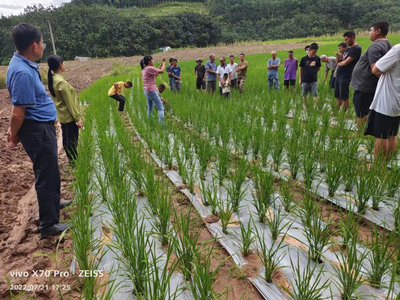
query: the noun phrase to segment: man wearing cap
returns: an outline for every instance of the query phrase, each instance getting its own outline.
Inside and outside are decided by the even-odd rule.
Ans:
[[[205,74],[206,70],[204,65],[201,63],[203,62],[201,58],[198,58],[196,61],[197,64],[194,69],[194,73],[196,78],[196,87],[199,91],[201,89],[205,90],[206,89],[205,80]]]
[[[331,72],[331,74],[329,83],[329,87],[332,89],[336,88],[335,87],[335,79],[334,74],[337,66],[336,65],[336,57],[328,57],[328,56],[324,54],[320,56],[321,62],[324,62],[325,64],[325,73],[323,82],[324,84],[327,80],[329,73],[330,70]]]

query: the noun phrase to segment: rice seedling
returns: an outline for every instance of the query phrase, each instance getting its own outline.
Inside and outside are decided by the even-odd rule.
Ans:
[[[334,282],[341,291],[341,296],[343,300],[351,300],[357,297],[356,292],[358,288],[362,285],[362,263],[369,253],[366,251],[360,252],[357,247],[357,241],[354,237],[349,243],[347,249],[347,256],[345,252],[335,252],[335,254],[341,263],[335,268],[335,273],[337,277],[337,282]]]
[[[263,128],[261,118],[257,118],[256,117],[255,122],[253,133],[251,136],[251,146],[253,155],[255,159],[257,159],[259,155],[261,147],[263,137],[264,133],[263,132]]]
[[[323,299],[323,292],[329,288],[329,281],[322,282],[322,278],[323,270],[319,265],[312,262],[309,256],[308,257],[307,264],[305,268],[300,267],[300,257],[297,258],[297,263],[295,263],[290,258],[291,268],[294,274],[294,283],[292,289],[282,286],[282,287],[289,295],[292,299],[297,300],[312,300]]]
[[[238,137],[238,138],[242,151],[243,155],[247,155],[250,146],[251,140],[251,126],[246,126],[247,124],[245,123],[243,124],[238,124],[237,129],[238,127],[238,133],[237,131]]]
[[[200,168],[200,179],[203,180],[205,179],[205,173],[207,169],[208,164],[210,161],[214,153],[214,149],[211,143],[200,137],[200,138],[196,139],[194,143],[197,154],[197,157],[199,162]]]
[[[157,214],[158,218],[155,218],[154,223],[154,229],[157,234],[158,235],[163,246],[168,244],[171,234],[171,222],[170,217],[171,211],[172,201],[169,189],[168,190],[168,185],[164,185],[159,193],[160,195],[157,205]]]
[[[303,232],[307,239],[309,248],[309,255],[312,260],[317,263],[322,263],[321,259],[323,254],[326,249],[331,243],[330,239],[332,235],[328,227],[331,225],[330,216],[330,212],[327,218],[329,221],[322,221],[323,213],[319,208],[315,205],[313,209],[304,210],[300,217],[302,221],[304,227]]]
[[[260,154],[261,154],[262,165],[263,167],[267,167],[268,163],[268,157],[271,152],[272,147],[271,147],[273,135],[272,137],[272,131],[271,131],[267,129],[264,133],[261,142]]]
[[[330,197],[333,197],[335,193],[341,184],[343,179],[342,177],[343,171],[343,162],[340,153],[338,149],[332,149],[327,151],[327,157],[325,158],[326,166],[326,175],[325,180],[328,185],[328,192]]]
[[[147,247],[151,246],[144,224],[144,220],[136,215],[136,211],[134,212],[130,209],[125,209],[127,216],[122,220],[118,220],[114,226],[111,226],[116,238],[115,244],[110,244],[115,253],[118,260],[120,260],[126,275],[132,283],[134,287],[134,293],[136,297],[145,296],[149,278],[147,273],[149,258]]]
[[[217,169],[219,185],[222,186],[223,182],[226,177],[228,173],[228,169],[230,161],[229,149],[227,144],[223,144],[222,147],[218,147],[216,151],[217,153],[218,158],[217,165]]]
[[[254,182],[255,196],[253,205],[254,205],[257,211],[259,223],[260,222],[265,224],[267,212],[273,201],[273,190],[274,178],[271,173],[267,171],[265,172],[256,166],[254,169],[253,167],[254,178]]]
[[[293,132],[290,138],[289,139],[286,149],[287,159],[287,161],[289,165],[289,170],[291,173],[292,179],[296,179],[300,167],[301,161],[301,157],[302,153],[300,150],[301,147],[300,142],[300,135],[297,134]]]
[[[190,289],[195,300],[214,300],[218,298],[214,290],[214,286],[216,282],[216,277],[222,265],[225,263],[226,259],[221,261],[213,270],[211,264],[211,258],[212,258],[215,240],[213,244],[206,253],[207,254],[197,256],[194,260],[194,271],[190,285]]]
[[[387,189],[388,196],[393,198],[398,190],[400,185],[400,168],[396,165],[395,161],[392,160],[390,164],[390,169],[388,172],[388,176],[386,181],[387,187],[386,185]]]
[[[159,189],[160,191],[161,187],[161,180],[158,178],[154,177],[155,171],[154,167],[150,164],[147,164],[144,176],[145,176],[144,191],[148,199],[149,203],[151,209],[153,214],[157,214]]]
[[[185,280],[189,281],[192,279],[196,257],[199,255],[199,250],[197,246],[199,240],[200,230],[192,230],[190,224],[191,224],[190,209],[186,215],[181,212],[178,216],[178,213],[174,212],[174,224],[176,228],[177,234],[172,239],[172,246],[175,253],[179,262],[177,268],[184,276]]]
[[[279,235],[286,229],[285,235],[288,230],[289,230],[293,223],[294,222],[288,222],[284,220],[284,216],[281,215],[281,209],[277,209],[273,208],[272,213],[269,213],[267,219],[266,218],[266,223],[270,231],[272,240],[276,241],[277,240]]]
[[[247,191],[247,187],[243,189],[242,188],[247,177],[248,168],[246,159],[239,159],[237,166],[234,171],[232,171],[231,175],[231,179],[230,183],[226,185],[226,187],[231,203],[233,212],[237,212],[240,206],[241,201],[245,196]]]
[[[220,219],[223,233],[228,234],[227,228],[231,223],[230,221],[232,217],[233,213],[232,205],[230,199],[226,199],[226,201],[225,201],[222,199],[220,199],[218,207],[218,215]]]
[[[394,228],[395,232],[400,233],[400,199],[395,199],[395,203],[393,211],[393,215],[395,223],[395,224]]]
[[[345,142],[345,147],[344,145],[345,150],[344,171],[344,176],[343,176],[345,187],[345,191],[349,192],[352,191],[353,187],[354,187],[357,175],[357,171],[358,165],[357,156],[359,144],[355,139],[349,139],[351,140]]]
[[[184,155],[181,153],[179,145],[179,142],[175,142],[173,146],[173,152],[176,162],[178,169],[178,173],[182,176],[184,173],[185,175],[185,164]]]
[[[213,177],[213,180],[211,184],[205,185],[205,181],[202,181],[202,188],[204,203],[204,205],[208,206],[209,205],[211,209],[211,213],[216,216],[218,212],[219,200],[220,193],[219,190],[219,186],[215,183],[215,179]]]
[[[160,151],[161,157],[164,163],[167,165],[168,169],[172,169],[173,161],[173,153],[171,150],[171,138],[167,131],[163,131],[165,132],[161,132],[161,139],[162,143],[161,144]]]
[[[282,198],[281,197],[282,205],[283,207],[286,212],[292,212],[296,207],[294,203],[293,204],[294,195],[291,183],[291,181],[283,181],[282,185],[281,186],[280,191]]]
[[[283,268],[279,265],[283,258],[283,254],[278,254],[286,247],[283,243],[284,241],[284,237],[279,241],[272,241],[271,245],[269,245],[265,238],[265,233],[262,231],[261,233],[255,226],[256,230],[256,235],[258,239],[259,248],[257,249],[257,253],[264,267],[264,278],[268,283],[272,283],[272,278],[274,274],[277,270]]]
[[[275,172],[278,172],[280,164],[281,164],[283,157],[283,151],[284,145],[286,141],[286,128],[278,128],[274,133],[272,143],[273,141],[273,146],[271,151],[271,155],[273,159]]]
[[[183,172],[182,176],[185,182],[188,186],[189,190],[193,195],[194,192],[194,188],[196,180],[196,172],[195,174],[196,168],[196,161],[192,158],[185,160],[185,166],[182,172]]]
[[[375,178],[372,171],[371,173],[366,162],[364,162],[358,169],[358,175],[355,180],[356,190],[356,204],[357,210],[359,214],[363,215],[368,207],[368,202],[373,194],[375,183]]]
[[[369,255],[367,256],[367,260],[370,265],[367,275],[368,279],[372,286],[378,288],[382,286],[382,280],[384,275],[389,271],[391,267],[392,259],[394,252],[391,248],[391,242],[393,239],[392,235],[388,234],[380,234],[376,226],[374,226],[373,233],[373,238],[370,246],[371,250]]]
[[[167,248],[166,257],[161,256],[157,256],[155,247],[150,246],[149,255],[149,262],[146,271],[147,275],[149,279],[146,283],[146,290],[145,295],[140,295],[137,299],[148,300],[146,299],[157,300],[173,300],[178,298],[181,293],[180,289],[177,289],[171,292],[171,279],[173,274],[177,267],[178,261],[175,261],[169,264],[168,264],[172,259],[172,247]],[[165,259],[164,265],[160,269],[160,262]]]
[[[302,167],[304,180],[305,180],[305,184],[307,189],[311,189],[312,184],[317,174],[317,158],[318,156],[315,147],[312,142],[306,142],[303,153]]]
[[[359,224],[358,226],[359,217],[356,215],[351,207],[348,207],[347,211],[348,211],[346,215],[341,218],[340,219],[339,223],[340,233],[343,239],[343,246],[346,250],[348,248],[352,240],[355,239],[359,231]]]
[[[255,240],[255,236],[253,235],[253,231],[251,227],[252,222],[253,224],[253,220],[254,219],[250,218],[247,224],[247,226],[242,223],[244,222],[240,222],[240,228],[241,244],[239,244],[242,253],[245,257],[249,255],[250,248]]]
[[[380,203],[381,203],[386,191],[386,183],[387,179],[385,178],[388,174],[383,173],[381,168],[374,164],[372,172],[374,173],[375,180],[373,186],[371,187],[372,191],[372,209],[375,210],[379,210]]]

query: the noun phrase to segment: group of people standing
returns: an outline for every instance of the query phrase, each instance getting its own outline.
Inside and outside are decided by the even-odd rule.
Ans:
[[[201,58],[195,60],[197,64],[194,69],[194,74],[196,78],[196,88],[205,90],[213,95],[217,87],[217,80],[219,83],[219,90],[220,94],[226,97],[230,97],[231,89],[237,88],[240,92],[244,92],[245,81],[248,67],[248,63],[245,59],[245,53],[240,53],[240,60],[239,64],[235,62],[234,54],[229,56],[229,63],[227,63],[225,57],[221,56],[219,60],[220,64],[217,67],[216,57],[213,53],[209,57],[209,62],[208,60],[204,66]]]

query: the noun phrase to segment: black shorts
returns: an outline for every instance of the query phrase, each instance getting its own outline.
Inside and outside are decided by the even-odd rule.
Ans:
[[[288,85],[292,86],[295,86],[296,84],[296,80],[284,80],[284,86],[290,86]]]
[[[384,139],[388,139],[389,136],[397,136],[399,129],[400,117],[393,117],[384,115],[373,110],[371,110],[368,116],[368,122],[364,134],[373,136],[377,138]]]
[[[362,118],[366,116],[368,116],[370,110],[369,109],[374,97],[374,93],[363,92],[361,91],[355,90],[354,92],[353,99],[353,103],[355,108],[356,114],[358,118]]]
[[[206,83],[203,77],[197,77],[196,82],[196,88],[199,89],[204,89],[205,91],[206,87]]]
[[[349,98],[349,88],[351,80],[351,77],[349,77],[337,76],[335,82],[335,98],[336,98],[340,100],[348,100]]]

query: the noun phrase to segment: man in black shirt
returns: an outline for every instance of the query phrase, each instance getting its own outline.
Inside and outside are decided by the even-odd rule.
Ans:
[[[205,90],[206,86],[205,85],[205,72],[206,70],[204,65],[202,65],[202,59],[198,58],[196,61],[197,64],[194,70],[194,73],[196,77],[196,87],[199,91],[201,89]]]
[[[343,110],[346,111],[349,105],[349,88],[351,80],[352,73],[355,66],[359,60],[361,55],[362,49],[355,41],[355,31],[348,31],[344,33],[344,39],[348,47],[343,54],[341,61],[337,63],[337,68],[335,88],[337,98],[337,102],[338,108],[343,107]]]
[[[302,88],[302,94],[304,103],[307,107],[307,94],[311,94],[314,98],[314,102],[316,102],[318,98],[318,88],[317,77],[321,66],[321,62],[320,58],[316,54],[318,50],[318,44],[312,43],[310,46],[308,54],[301,59],[300,64],[299,83]]]

